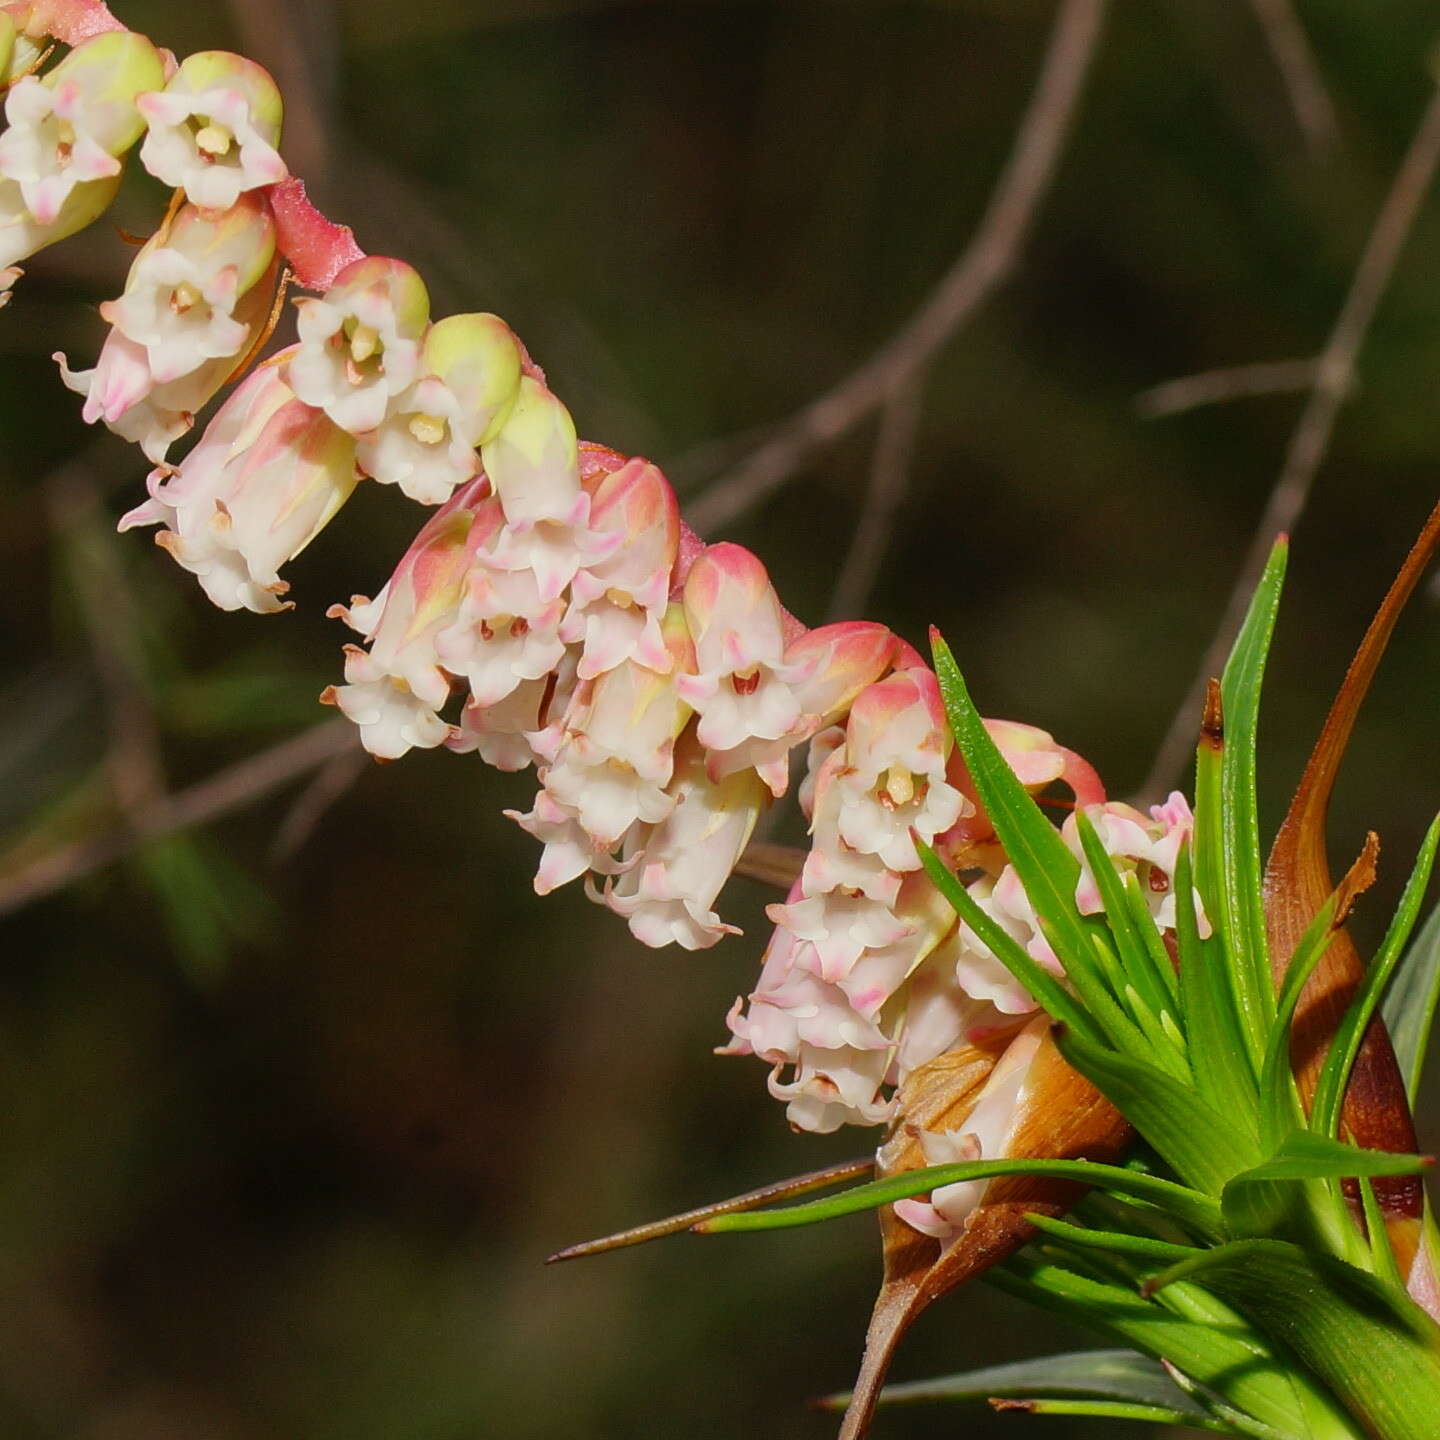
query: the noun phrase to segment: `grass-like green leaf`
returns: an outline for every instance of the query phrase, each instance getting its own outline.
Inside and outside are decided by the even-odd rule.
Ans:
[[[1285,1436],[1308,1437],[1313,1433],[1306,1414],[1327,1405],[1322,1394],[1309,1395],[1307,1379],[1273,1352],[1266,1339],[1235,1310],[1194,1285],[1173,1285],[1151,1300],[1140,1297],[1134,1288],[1083,1276],[1031,1248],[986,1274],[987,1282],[1101,1336],[1171,1364],[1194,1381]],[[1329,1437],[1349,1434],[1337,1413],[1337,1428],[1323,1432]]]
[[[1209,1106],[1196,1091],[1150,1064],[1094,1044],[1080,1036],[1064,1031],[1056,1039],[1064,1057],[1108,1098],[1185,1183],[1206,1194],[1218,1196],[1230,1176],[1257,1163],[1263,1155],[1244,1130]]]
[[[1036,1397],[1026,1399],[998,1400],[995,1409],[1016,1410],[1033,1415],[1071,1416],[1116,1419],[1148,1424],[1172,1426],[1186,1426],[1232,1436],[1246,1433],[1202,1412],[1198,1415],[1188,1410],[1115,1401],[1090,1401],[1065,1398]]]
[[[1427,1157],[1363,1149],[1299,1128],[1292,1131],[1269,1159],[1235,1176],[1225,1187],[1222,1197],[1222,1210],[1231,1234],[1253,1236],[1268,1233],[1295,1204],[1294,1186],[1346,1178],[1419,1174],[1431,1164]]]
[[[1173,992],[1157,971],[1155,962],[1141,932],[1140,924],[1127,900],[1124,882],[1115,865],[1114,860],[1104,848],[1088,815],[1078,808],[1075,813],[1077,829],[1088,865],[1095,879],[1104,908],[1104,914],[1125,979],[1143,1001],[1144,1008],[1135,1015],[1136,1022],[1149,1032],[1148,1020],[1153,1017],[1157,1024],[1160,1013],[1174,1010]],[[1146,909],[1145,916],[1152,930],[1155,924]],[[1117,988],[1117,994],[1124,995],[1124,986]]]
[[[916,837],[915,844],[927,874],[958,915],[1051,1016],[1098,1040],[1102,1037],[1087,1012],[1051,972],[1043,967],[986,912],[927,844]]]
[[[1333,1135],[1337,1131],[1346,1085],[1365,1032],[1376,1009],[1398,967],[1417,918],[1440,844],[1440,817],[1436,818],[1427,832],[1386,935],[1332,1041],[1318,1079],[1311,1114],[1310,1126],[1322,1135]],[[1400,1064],[1412,1105],[1416,1086],[1403,1058]],[[1436,967],[1431,982],[1430,1002],[1433,1008],[1436,982],[1440,982],[1440,966]],[[1413,1032],[1406,1031],[1406,1048],[1414,1046]],[[1424,997],[1414,1007],[1417,1014],[1424,1014]],[[1399,1059],[1400,1038],[1391,1030]],[[1440,954],[1440,930],[1437,930],[1436,954]],[[1402,1025],[1411,1018],[1404,1014]]]
[[[1152,1289],[1182,1280],[1196,1280],[1231,1301],[1272,1338],[1289,1349],[1332,1390],[1365,1433],[1393,1440],[1435,1440],[1437,1396],[1440,1392],[1440,1329],[1402,1290],[1342,1261],[1279,1240],[1241,1240],[1205,1252],[1152,1280]]]
[[[1245,998],[1245,1007],[1257,1006],[1259,1015],[1268,1020],[1273,996],[1262,888],[1264,857],[1261,851],[1256,790],[1256,751],[1262,683],[1288,560],[1288,540],[1277,539],[1228,661],[1221,682],[1225,726],[1221,781],[1223,808],[1220,815],[1223,837],[1222,904],[1227,916],[1226,930],[1235,980]]]
[[[1218,1202],[1188,1187],[1131,1169],[1081,1160],[999,1159],[962,1162],[905,1171],[820,1200],[778,1209],[726,1214],[696,1225],[697,1232],[708,1233],[777,1229],[812,1224],[886,1204],[955,1183],[1017,1175],[1029,1175],[1073,1181],[1155,1204],[1201,1235],[1218,1236],[1223,1233]]]
[[[984,1403],[994,1397],[1020,1397],[1038,1394],[1102,1398],[1174,1408],[1186,1412],[1188,1424],[1204,1412],[1190,1401],[1157,1361],[1128,1349],[1103,1349],[1068,1353],[977,1369],[965,1373],[887,1386],[878,1398],[881,1406],[947,1402]],[[848,1391],[821,1400],[822,1408],[842,1411],[850,1399]]]
[[[1097,1249],[1116,1254],[1173,1265],[1188,1257],[1195,1247],[1167,1242],[1131,1232],[1100,1229],[1075,1224],[1040,1214],[1031,1214],[1026,1216],[1029,1222],[1052,1239],[1080,1247]]]
[[[1078,972],[1092,970],[1094,963],[1089,937],[1092,928],[1077,911],[1074,894],[1080,866],[1060,835],[1019,781],[986,729],[949,648],[937,630],[931,636],[936,672],[951,728],[977,792],[1035,910],[1053,933],[1057,952],[1073,983],[1079,984]]]
[[[1194,1067],[1195,1081],[1202,1098],[1218,1113],[1232,1117],[1247,1133],[1258,1154],[1259,1138],[1256,1115],[1257,1081],[1250,1064],[1218,938],[1201,940],[1193,900],[1195,895],[1193,853],[1188,842],[1180,848],[1175,876],[1180,995],[1188,1042],[1195,1055],[1205,1059]]]
[[[1440,994],[1440,905],[1436,905],[1406,952],[1382,1004],[1382,1014],[1391,1037],[1412,1107],[1416,1099]]]

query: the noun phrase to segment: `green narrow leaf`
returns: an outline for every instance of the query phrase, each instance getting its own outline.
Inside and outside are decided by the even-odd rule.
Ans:
[[[1383,1282],[1400,1289],[1405,1287],[1390,1240],[1388,1229],[1372,1183],[1368,1178],[1360,1178],[1358,1183],[1369,1246],[1371,1271]]]
[[[1079,1225],[1040,1214],[1027,1214],[1026,1219],[1038,1230],[1053,1238],[1072,1245],[1103,1250],[1112,1253],[1172,1264],[1189,1257],[1196,1247],[1171,1243],[1132,1233],[1092,1228],[1085,1225]]]
[[[1094,966],[1089,937],[1092,929],[1079,914],[1073,896],[1081,868],[1060,835],[1019,781],[985,728],[953,656],[938,630],[931,633],[936,673],[955,741],[970,773],[970,777],[1010,861],[1038,915],[1055,934],[1052,942],[1073,983],[1079,984],[1078,973]]]
[[[1311,1125],[1318,1133],[1329,1135],[1336,1133],[1349,1076],[1368,1025],[1403,955],[1428,885],[1440,840],[1440,816],[1430,825],[1386,935],[1332,1041],[1318,1079],[1311,1115]]]
[[[1275,544],[1221,678],[1225,734],[1222,764],[1222,828],[1224,837],[1223,902],[1231,921],[1228,928],[1236,977],[1263,1020],[1270,1018],[1273,996],[1262,886],[1264,862],[1260,841],[1256,787],[1256,750],[1262,683],[1288,560],[1288,540],[1282,536]]]
[[[1148,906],[1137,875],[1132,872],[1124,876],[1123,889],[1134,929],[1150,955],[1152,970],[1159,978],[1173,1003],[1179,996],[1179,982],[1175,965],[1165,947],[1161,933]]]
[[[1256,1121],[1257,1081],[1247,1058],[1246,1046],[1221,958],[1218,939],[1201,940],[1194,905],[1194,861],[1189,843],[1180,847],[1175,878],[1180,993],[1188,1040],[1196,1055],[1203,1055],[1206,1063],[1195,1066],[1195,1078],[1200,1094],[1216,1112],[1236,1117],[1236,1122],[1246,1128],[1258,1154],[1259,1139]]]
[[[1231,1234],[1255,1236],[1270,1233],[1280,1217],[1293,1207],[1294,1185],[1345,1178],[1403,1175],[1421,1173],[1430,1163],[1427,1157],[1366,1150],[1297,1127],[1269,1159],[1237,1175],[1224,1188],[1221,1204]]]
[[[1177,1285],[1148,1301],[1135,1290],[1076,1274],[1068,1268],[1025,1251],[985,1275],[986,1282],[1094,1332],[1170,1364],[1229,1403],[1288,1436],[1311,1436],[1306,1420],[1307,1406],[1301,1395],[1306,1381],[1290,1373],[1264,1338],[1240,1316],[1195,1286]],[[1192,1321],[1183,1314],[1191,1301],[1199,1319]],[[1351,1433],[1342,1428],[1326,1436]]]
[[[1290,1063],[1291,1027],[1303,989],[1336,936],[1333,925],[1339,900],[1336,891],[1325,902],[1305,930],[1288,965],[1272,1022],[1261,1072],[1260,1091],[1260,1112],[1262,1143],[1273,1149],[1292,1128],[1306,1123]]]
[[[1104,918],[1110,929],[1126,980],[1138,993],[1153,1017],[1173,1007],[1173,995],[1156,970],[1154,961],[1142,938],[1126,898],[1124,882],[1113,859],[1104,848],[1089,816],[1077,808],[1075,815],[1077,829],[1088,865],[1095,879],[1104,909]],[[1117,994],[1124,994],[1124,985],[1117,987]],[[1137,1023],[1146,1024],[1137,1013]]]
[[[1196,1279],[1234,1304],[1268,1334],[1291,1350],[1334,1392],[1367,1433],[1390,1440],[1434,1440],[1440,1384],[1440,1330],[1406,1294],[1358,1268],[1282,1241],[1260,1239],[1231,1242],[1175,1267],[1150,1283],[1157,1288],[1178,1279]]]
[[[1218,1196],[1230,1176],[1257,1163],[1263,1155],[1242,1129],[1210,1107],[1197,1093],[1154,1066],[1101,1047],[1067,1031],[1057,1035],[1057,1043],[1065,1059],[1102,1091],[1185,1183],[1207,1194]]]
[[[1153,1203],[1200,1233],[1215,1236],[1222,1234],[1220,1208],[1214,1200],[1185,1186],[1126,1168],[1080,1160],[999,1159],[961,1162],[906,1171],[815,1201],[774,1210],[762,1210],[722,1215],[694,1227],[698,1233],[709,1233],[777,1229],[816,1223],[924,1193],[948,1184],[1013,1175],[1032,1175],[1077,1182]]]
[[[1067,1353],[977,1369],[966,1373],[886,1386],[878,1402],[883,1406],[941,1402],[986,1402],[993,1397],[1012,1397],[1036,1394],[1084,1396],[1171,1407],[1195,1416],[1205,1413],[1186,1397],[1158,1362],[1129,1349],[1105,1349]],[[824,1409],[842,1410],[851,1398],[847,1392],[826,1397],[821,1403]]]
[[[1100,1033],[1085,1010],[1052,974],[1031,957],[979,904],[927,844],[916,837],[915,844],[927,874],[958,915],[1051,1016],[1098,1040]]]
[[[1187,1426],[1233,1436],[1245,1433],[1201,1412],[1198,1416],[1188,1410],[1111,1401],[1093,1401],[1038,1397],[1031,1399],[998,1400],[995,1408],[1001,1410],[1015,1410],[1034,1415],[1097,1417],[1171,1426]]]
[[[1384,998],[1382,1014],[1393,1043],[1411,1104],[1415,1103],[1437,1005],[1440,1000],[1440,905],[1436,905],[1407,951]]]

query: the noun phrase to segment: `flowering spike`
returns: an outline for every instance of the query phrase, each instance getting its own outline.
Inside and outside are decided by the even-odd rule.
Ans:
[[[226,51],[207,51],[188,56],[161,91],[158,81],[137,103],[150,129],[139,155],[147,171],[170,187],[184,191],[191,202],[201,208],[225,210],[233,206],[242,193],[284,180],[288,172],[277,150],[284,110],[279,91],[267,70],[244,57]]]

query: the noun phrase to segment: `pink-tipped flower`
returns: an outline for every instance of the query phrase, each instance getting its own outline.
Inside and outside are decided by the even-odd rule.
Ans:
[[[121,519],[120,529],[151,522],[166,525],[156,540],[186,569],[197,575],[208,596],[219,608],[274,612],[287,607],[280,597],[289,589],[278,568],[301,552],[347,500],[356,483],[353,440],[317,412],[295,399],[275,367],[254,373],[219,412],[199,444],[168,479],[158,471],[149,478],[150,500]]]
[[[612,876],[622,868],[612,858],[613,846],[601,844],[574,810],[558,801],[543,788],[537,795],[532,810],[526,814],[511,809],[503,812],[543,845],[542,855],[533,883],[536,893],[543,896],[589,872]]]
[[[502,427],[482,447],[482,463],[502,503],[507,523],[489,558],[497,568],[532,572],[542,604],[558,599],[582,567],[592,565],[617,550],[622,538],[618,533],[598,534],[589,527],[591,497],[581,486],[576,432],[567,408],[539,381],[527,375],[520,382],[517,398]]]
[[[713,752],[710,763],[713,775],[722,776],[743,768],[756,768],[777,797],[784,793],[789,783],[788,752],[843,716],[858,695],[884,673],[894,661],[898,641],[886,626],[869,622],[841,622],[804,632],[784,649],[782,668],[798,676],[792,688],[802,716],[788,734],[772,740],[752,737],[732,749]]]
[[[1174,876],[1180,847],[1193,833],[1194,820],[1186,799],[1178,792],[1172,792],[1164,804],[1151,807],[1149,819],[1128,805],[1115,802],[1085,808],[1105,851],[1113,858],[1122,876],[1134,873],[1157,924],[1163,929],[1174,929],[1176,906]],[[1102,897],[1082,848],[1074,816],[1069,816],[1062,828],[1062,835],[1082,865],[1075,899],[1082,913],[1093,914],[1104,910]],[[1197,894],[1195,902],[1202,935],[1210,932]]]
[[[591,494],[589,521],[592,532],[601,537],[618,537],[611,553],[573,576],[569,608],[561,631],[566,641],[583,645],[579,675],[588,680],[631,659],[656,671],[668,671],[672,658],[661,633],[679,541],[680,523],[675,495],[659,469],[645,460],[636,459],[601,476]]]
[[[486,505],[485,530],[477,535],[476,552],[455,617],[437,638],[437,650],[447,668],[466,679],[476,706],[496,706],[523,683],[544,678],[553,672],[567,651],[559,632],[565,606],[562,598],[543,599],[533,572],[497,568],[492,555],[507,529],[499,500],[493,497]]]
[[[594,897],[625,918],[634,936],[655,949],[674,942],[689,950],[709,948],[727,934],[740,933],[714,913],[713,904],[749,839],[767,796],[754,772],[743,772],[717,783],[707,777],[704,751],[688,732],[676,748],[675,774],[670,787],[675,803],[667,819],[625,845],[626,871]]]
[[[88,424],[100,421],[124,437],[140,443],[151,460],[161,463],[170,444],[190,427],[194,415],[226,381],[268,313],[274,273],[274,227],[263,199],[246,199],[228,212],[202,212],[188,205],[180,211],[166,236],[157,235],[138,253],[122,296],[101,306],[101,314],[113,326],[92,371],[71,372],[62,353],[56,356],[66,386],[87,398],[82,416]]]
[[[44,79],[29,75],[17,81],[6,95],[5,110],[10,127],[0,134],[0,175],[15,181],[34,222],[43,227],[56,223],[77,184],[115,179],[121,170],[119,157],[133,144],[144,127],[135,97],[164,80],[159,54],[147,39],[132,32],[117,31],[97,36],[72,50]]]
[[[387,418],[376,429],[360,437],[357,456],[363,470],[381,483],[396,484],[407,496],[423,504],[441,504],[456,487],[469,481],[480,470],[476,446],[496,433],[513,407],[522,373],[519,344],[505,323],[489,313],[448,316],[430,327],[421,346],[420,376],[412,387],[397,398]]]
[[[445,743],[456,753],[478,753],[487,764],[502,771],[512,772],[526,769],[540,758],[533,739],[545,728],[547,703],[552,687],[548,678],[522,682],[501,702],[487,706],[470,701],[463,709],[459,726]]]
[[[667,817],[677,801],[666,788],[672,778],[675,743],[692,712],[678,695],[672,674],[661,674],[635,661],[627,661],[582,686],[565,720],[565,734],[545,774],[544,785],[549,795],[572,814],[597,847],[607,851],[620,843],[637,823],[657,824]],[[693,650],[680,605],[668,611],[662,637],[667,653],[667,671],[685,671],[693,662]]]
[[[145,349],[113,329],[102,347],[96,366],[88,371],[72,372],[62,351],[54,354],[64,385],[87,399],[86,413],[91,411],[90,400],[109,406],[112,418],[98,415],[114,433],[139,446],[155,466],[163,465],[170,447],[193,427],[196,415],[234,375],[235,359],[228,356],[206,361],[192,371],[164,384],[153,384]],[[241,299],[233,315],[249,335],[257,332],[269,313],[278,266],[273,262],[270,272]]]
[[[277,150],[283,118],[283,101],[272,77],[260,65],[231,52],[211,51],[189,55],[166,84],[158,79],[137,102],[150,129],[139,155],[144,168],[165,184],[185,191],[190,202],[202,208],[224,210],[234,205],[241,194],[283,180],[288,172]]]
[[[697,732],[700,743],[709,751],[731,751],[751,740],[772,741],[796,735],[804,728],[804,713],[794,690],[820,662],[817,655],[798,665],[787,664],[783,613],[762,562],[739,545],[725,543],[708,547],[693,563],[683,589],[687,620],[695,642],[697,674],[678,678],[680,692],[700,716]]]
[[[864,690],[853,704],[847,726],[844,770],[837,777],[840,799],[836,830],[846,845],[859,853],[876,855],[888,869],[900,871],[919,869],[920,861],[911,837],[912,831],[927,843],[952,827],[965,811],[967,801],[944,777],[951,741],[935,676],[926,668],[913,668],[896,673]]]
[[[320,699],[335,705],[359,727],[364,748],[381,758],[396,759],[413,747],[432,748],[449,738],[451,727],[437,714],[449,700],[451,685],[437,654],[436,637],[453,620],[463,592],[464,578],[472,559],[477,529],[483,529],[485,512],[495,506],[485,498],[483,479],[461,490],[424,525],[375,601],[356,596],[349,607],[333,606],[328,614],[342,619],[365,637],[369,651],[353,645],[345,647],[345,685],[328,688]]]
[[[300,343],[289,362],[289,382],[299,399],[324,411],[341,429],[358,436],[377,429],[396,408],[399,396],[408,390],[419,373],[422,338],[429,321],[429,295],[418,273],[402,260],[370,256],[346,266],[323,298],[299,301],[297,325]]]

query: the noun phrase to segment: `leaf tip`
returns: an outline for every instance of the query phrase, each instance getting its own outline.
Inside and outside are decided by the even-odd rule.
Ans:
[[[1224,720],[1221,684],[1219,678],[1212,677],[1207,681],[1206,694],[1201,724],[1201,742],[1218,751],[1224,744]]]

